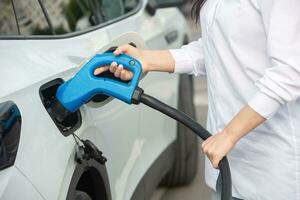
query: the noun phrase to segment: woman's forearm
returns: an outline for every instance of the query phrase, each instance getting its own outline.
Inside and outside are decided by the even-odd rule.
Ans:
[[[210,137],[202,143],[202,147],[204,152],[210,160],[214,168],[217,168],[220,161],[223,157],[227,155],[239,140],[252,130],[264,122],[266,118],[264,118],[256,112],[249,106],[247,105],[236,115],[222,131]]]
[[[236,115],[224,129],[224,133],[235,143],[252,130],[264,122],[266,119],[264,118],[255,111],[249,106],[247,105]]]
[[[155,51],[151,50],[142,50],[141,55],[142,53],[143,60],[144,58],[147,62],[148,64],[146,71],[156,71],[173,73],[175,68],[175,62],[171,54],[168,50],[164,50],[158,51],[160,50]]]

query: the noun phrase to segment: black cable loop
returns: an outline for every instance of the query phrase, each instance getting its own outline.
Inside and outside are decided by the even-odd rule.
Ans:
[[[134,102],[132,103],[138,104],[138,101],[174,119],[189,128],[202,139],[205,140],[211,136],[211,134],[204,128],[194,120],[184,113],[168,105],[149,95],[143,93],[143,91],[139,88],[138,88],[135,93],[134,97],[133,98]],[[220,161],[219,166],[222,184],[221,189],[221,200],[231,200],[232,198],[232,188],[231,175],[228,161],[226,157],[225,157]]]

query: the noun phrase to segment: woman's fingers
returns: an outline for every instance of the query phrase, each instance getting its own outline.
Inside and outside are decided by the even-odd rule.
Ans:
[[[113,73],[116,71],[118,64],[116,62],[112,62],[109,68],[110,72]]]
[[[122,79],[120,80],[126,81],[131,80],[133,76],[133,73],[130,71],[123,69],[121,72],[120,78]]]
[[[221,159],[229,153],[231,149],[233,149],[235,145],[228,136],[228,135],[229,134],[224,131],[222,131],[212,136],[205,141],[203,142],[202,147],[203,151],[207,156],[211,162],[213,167],[217,169],[220,161],[221,161]]]
[[[205,154],[209,153],[208,152],[209,147],[210,145],[209,144],[211,143],[212,139],[213,136],[212,136],[208,138],[204,141],[203,141],[202,145],[202,149]]]
[[[123,69],[123,66],[121,65],[118,66],[118,63],[114,62],[113,61],[107,69],[107,66],[103,67],[99,67],[99,68],[95,70],[94,74],[97,75],[98,75],[109,69],[110,72],[113,73],[115,77],[122,79],[120,80],[128,81],[132,79],[133,75],[134,74],[130,71],[126,69]],[[133,58],[137,59],[141,57],[141,51],[132,46],[128,44],[127,44],[119,46],[114,52],[113,52],[116,56],[122,54],[126,54],[133,57]],[[143,66],[143,71],[145,72],[144,64],[142,60],[140,60]]]
[[[94,74],[95,76],[100,74],[108,70],[109,68],[109,66],[102,66],[104,67],[100,67],[96,69],[95,68]]]
[[[217,169],[218,169],[218,167],[219,163],[223,156],[221,155],[220,150],[218,147],[219,146],[216,141],[216,136],[212,136],[210,137],[202,143],[202,147],[203,151],[211,162],[212,166]]]
[[[95,69],[94,74],[95,76],[100,74],[108,70],[110,70],[111,73],[114,73],[115,72],[117,67],[117,63],[116,62],[112,62],[110,66],[102,66]]]
[[[123,71],[123,66],[124,65],[120,64],[115,71],[114,74],[115,77],[119,78],[121,74],[122,69]]]
[[[130,71],[125,69],[124,68],[122,64],[117,65],[119,64],[115,62],[112,62],[110,66],[103,66],[96,69],[95,68],[94,75],[98,75],[108,70],[112,73],[113,73],[115,77],[119,78],[124,81],[128,81],[132,79],[133,75],[134,74]]]
[[[203,151],[209,159],[211,162],[213,159],[214,155],[213,146],[212,141],[213,143],[212,137],[209,138],[202,143],[202,147]]]
[[[221,160],[223,158],[218,155],[214,155],[211,160],[212,166],[216,169],[220,168],[219,167],[219,163]]]
[[[217,169],[218,169],[218,167],[219,163],[222,158],[222,157],[218,151],[219,150],[215,147],[212,147],[208,152],[208,154],[207,154],[210,160],[213,167]]]
[[[116,62],[113,62],[111,65],[110,70],[113,74],[114,72],[115,77],[117,77],[124,81],[127,81],[132,79],[133,75],[133,73],[131,71],[124,69],[123,65],[120,64],[119,67]]]

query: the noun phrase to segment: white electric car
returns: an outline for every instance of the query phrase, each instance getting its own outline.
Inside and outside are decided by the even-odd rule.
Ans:
[[[197,166],[197,138],[184,127],[160,113],[142,105],[128,105],[118,100],[98,94],[79,110],[59,123],[51,115],[51,104],[54,99],[57,87],[74,75],[85,60],[97,53],[111,51],[118,45],[129,44],[142,48],[158,49],[177,48],[187,41],[187,23],[177,7],[178,0],[84,0],[1,0],[0,5],[0,153],[0,200],[37,200],[41,199],[52,200],[60,199],[75,200],[110,200],[149,199],[156,186],[175,186],[187,184],[195,177]],[[166,103],[182,110],[188,114],[194,116],[192,81],[189,76],[168,75],[161,73],[150,73],[141,80],[140,85],[145,91]],[[83,146],[79,139],[90,141],[89,145]]]

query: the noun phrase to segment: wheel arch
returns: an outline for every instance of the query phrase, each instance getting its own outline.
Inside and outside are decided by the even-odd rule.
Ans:
[[[105,165],[100,164],[94,160],[89,160],[87,165],[79,164],[77,164],[73,173],[71,181],[69,187],[67,195],[66,200],[73,200],[74,195],[77,189],[78,190],[83,191],[87,193],[94,200],[111,200],[111,193],[110,189],[108,176],[107,171]]]

